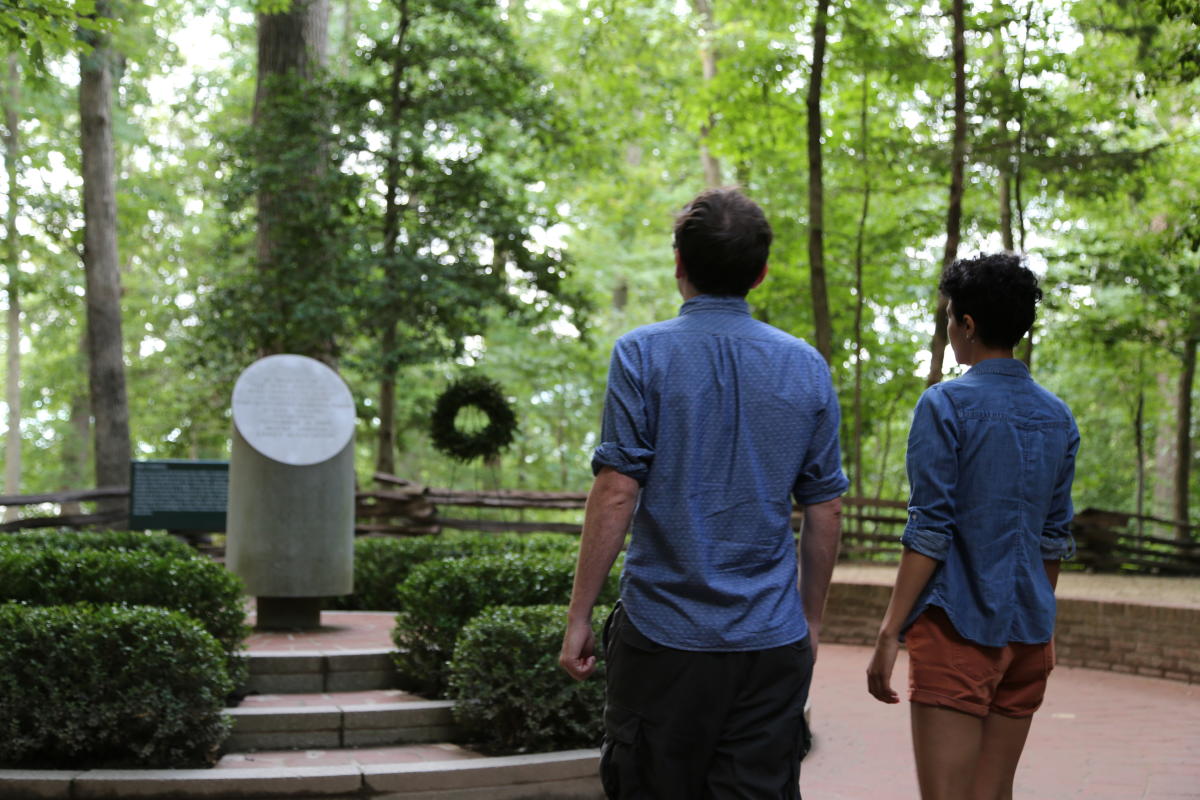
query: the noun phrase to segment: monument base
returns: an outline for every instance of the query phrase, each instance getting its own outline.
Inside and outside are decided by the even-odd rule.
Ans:
[[[323,597],[257,597],[255,630],[266,631],[315,630],[319,628]]]

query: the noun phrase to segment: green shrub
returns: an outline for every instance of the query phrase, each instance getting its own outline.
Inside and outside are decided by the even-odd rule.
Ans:
[[[397,538],[358,538],[354,545],[354,594],[338,598],[331,603],[332,608],[351,610],[397,610],[396,587],[405,580],[414,566],[427,561],[511,552],[575,552],[578,546],[578,537],[565,534],[491,534],[455,532],[437,535]]]
[[[25,551],[0,548],[0,601],[17,601],[35,605],[61,605],[81,602],[155,606],[180,611],[198,621],[221,645],[230,658],[230,674],[238,684],[243,680],[245,667],[237,654],[247,633],[241,581],[217,563],[205,558],[180,559],[155,555],[151,552],[42,550]]]
[[[92,550],[148,551],[157,555],[181,558],[190,558],[198,555],[186,542],[165,533],[149,533],[133,531],[82,532],[69,530],[54,530],[19,533],[0,534],[0,548],[12,548],[26,550],[56,549],[73,551]]]
[[[74,769],[103,766],[183,767],[211,765],[232,724],[222,713],[225,697],[233,688],[220,644],[192,618],[162,608],[78,605],[37,607],[11,603],[0,605],[0,766]]]
[[[471,742],[489,753],[543,752],[598,746],[603,733],[604,682],[602,661],[595,674],[585,681],[576,682],[557,665],[566,619],[566,606],[546,605],[523,607],[502,606],[490,608],[467,623],[460,634],[449,669],[449,695],[455,700],[454,717]],[[592,614],[599,652],[599,629],[611,608],[599,606]]]
[[[569,602],[575,567],[575,557],[567,553],[510,553],[504,555],[430,561],[415,567],[396,592],[401,609],[397,616],[393,639],[399,649],[395,657],[400,676],[410,688],[440,697],[446,688],[447,668],[459,632],[468,621],[490,606],[505,605],[522,606]],[[599,603],[614,603],[617,597],[617,574],[610,575]]]

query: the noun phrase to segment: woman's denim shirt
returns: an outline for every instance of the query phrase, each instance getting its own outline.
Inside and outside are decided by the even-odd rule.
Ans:
[[[909,548],[941,562],[904,625],[905,629],[930,604],[944,608],[959,634],[984,646],[1002,646],[1011,642],[1042,643],[1052,639],[1056,600],[1042,561],[1073,556],[1074,542],[1068,527],[1073,515],[1071,496],[1075,459],[1080,440],[1077,426],[1067,405],[1033,381],[1025,364],[1013,359],[988,359],[976,365],[958,379],[928,388],[915,407],[906,460],[911,490],[908,522],[901,541]]]

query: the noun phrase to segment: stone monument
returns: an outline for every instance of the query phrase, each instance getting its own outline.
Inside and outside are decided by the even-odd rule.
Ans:
[[[353,547],[355,512],[354,434],[355,412],[352,394],[336,372],[315,359],[294,355],[273,355],[251,364],[237,380],[232,397],[233,433],[229,475],[226,556],[228,568],[244,580],[248,592],[256,597],[258,629],[313,629],[320,626],[321,599],[353,592]]]

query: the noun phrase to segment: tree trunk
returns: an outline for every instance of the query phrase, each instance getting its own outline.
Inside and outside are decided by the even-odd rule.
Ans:
[[[1021,151],[1023,147],[1023,131],[1018,137],[1017,143],[1016,168],[1014,176],[1015,198],[1018,217],[1019,251],[1022,255],[1026,252],[1025,247],[1026,232],[1022,194]],[[1020,345],[1020,358],[1027,367],[1032,369],[1032,361],[1034,345],[1033,339],[1037,324],[1036,319]]]
[[[395,475],[395,447],[396,437],[395,414],[395,368],[385,368],[380,380],[379,411],[380,423],[377,436],[376,471]],[[382,345],[387,353],[396,347],[396,326],[392,324],[385,327]]]
[[[1008,124],[1009,120],[1001,104],[1001,111],[997,121],[1000,143],[998,199],[999,203],[999,228],[1004,250],[1012,252],[1014,248],[1012,206],[1010,194],[1012,178],[1011,174],[1012,146],[1009,139]],[[998,57],[997,79],[1006,93],[1009,89],[1006,68],[1006,56],[1004,48],[1003,27],[997,29],[995,38],[997,59]]]
[[[1139,383],[1134,416],[1135,464],[1136,491],[1135,502],[1135,512],[1137,516],[1137,532],[1139,536],[1144,534],[1144,512],[1145,465],[1144,421],[1145,391],[1140,381],[1141,371],[1139,367]]]
[[[832,328],[828,303],[824,257],[823,175],[820,104],[826,44],[829,0],[818,0],[813,29],[813,50],[810,81],[807,97],[808,159],[809,169],[809,241],[810,281],[815,333],[815,345],[828,364],[832,362]]]
[[[898,394],[892,397],[884,414],[881,422],[884,432],[884,441],[881,450],[877,480],[874,498],[877,502],[882,498],[892,438],[892,416],[900,395]]]
[[[715,27],[715,18],[711,0],[692,0],[693,11],[701,17],[701,28],[704,34],[704,45],[701,51],[703,78],[707,84],[715,79],[717,68],[714,37]],[[707,142],[713,123],[713,116],[710,111],[707,122],[700,129],[700,153],[706,186],[712,188],[721,186],[723,182],[719,160],[711,154]]]
[[[91,461],[89,445],[91,438],[91,422],[87,391],[72,391],[69,408],[69,428],[64,440],[61,488],[65,490],[76,490],[94,483],[94,478],[89,476]],[[80,374],[85,373],[87,368],[87,338],[85,333],[80,340],[77,356]],[[60,513],[64,515],[84,513],[80,502],[68,502],[60,504]]]
[[[863,285],[864,247],[872,186],[868,158],[869,137],[868,118],[868,102],[869,70],[864,70],[862,78],[862,92],[860,108],[860,162],[863,178],[863,197],[856,239],[855,257],[854,366],[853,431],[855,496],[864,498],[863,490],[862,417],[862,319],[865,300]]]
[[[274,98],[271,83],[273,77],[291,74],[303,79],[314,77],[326,63],[329,13],[329,0],[294,0],[286,13],[267,14],[259,13],[257,17],[258,43],[257,75],[254,114],[256,121]]]
[[[1178,403],[1180,399],[1178,389],[1180,384],[1173,384],[1171,375],[1165,371],[1159,371],[1156,376],[1157,390],[1164,409],[1158,414],[1155,431],[1154,474],[1152,496],[1152,514],[1163,519],[1174,519],[1175,485],[1179,472],[1178,465],[1178,421],[1182,416]],[[1156,535],[1167,536],[1175,535],[1177,531],[1172,528],[1155,524]]]
[[[277,102],[286,102],[286,90],[280,79],[288,75],[301,80],[314,77],[326,62],[330,0],[293,0],[288,11],[281,13],[257,13],[257,68],[253,123],[257,128],[268,118]],[[256,258],[259,271],[269,275],[275,269],[276,229],[287,216],[286,197],[278,196],[267,186],[260,186],[256,198],[257,211]],[[288,342],[277,339],[267,344],[262,355],[282,352],[288,349]],[[332,342],[318,349],[329,352],[306,353],[332,364],[334,360]],[[319,173],[323,165],[315,162],[312,166],[314,174]],[[287,302],[281,295],[280,302]]]
[[[98,486],[128,485],[131,458],[128,408],[125,381],[121,311],[121,294],[116,225],[115,159],[112,132],[112,85],[111,64],[114,56],[107,35],[91,35],[93,50],[80,54],[81,78],[79,90],[84,214],[84,264],[86,288],[87,332],[91,410],[94,421],[94,448],[95,478]],[[102,510],[125,508],[128,504],[124,498],[98,502]],[[107,15],[108,3],[97,3],[97,14]]]
[[[956,259],[961,233],[961,226],[966,134],[966,119],[965,108],[966,100],[964,10],[964,0],[953,0],[953,42],[955,95],[954,108],[954,128],[951,164],[951,180],[947,221],[947,233],[942,265],[943,271]],[[927,387],[942,381],[944,354],[947,342],[947,299],[939,294],[935,316],[935,331],[932,338],[930,371],[927,380]]]
[[[400,227],[399,183],[401,176],[399,130],[402,114],[410,99],[408,93],[402,89],[404,71],[409,66],[403,49],[411,22],[407,0],[402,0],[399,7],[400,16],[394,41],[394,54],[391,79],[389,85],[389,141],[386,170],[385,204],[382,236],[383,248],[391,274],[390,283],[398,286],[400,277],[395,273]],[[395,320],[386,320],[383,324],[381,343],[382,371],[380,378],[380,424],[377,440],[377,471],[391,474],[395,472],[396,431],[395,426],[395,378],[398,366],[395,359],[397,343],[397,329]]]
[[[340,73],[344,76],[349,74],[354,52],[356,47],[354,17],[355,0],[343,0],[342,7],[342,19]]]
[[[17,54],[10,54],[7,63],[7,80],[3,99],[5,124],[4,151],[8,182],[7,208],[5,218],[6,263],[8,268],[7,285],[6,354],[5,394],[7,409],[7,429],[5,447],[5,494],[11,495],[20,494],[21,464],[21,439],[20,342],[21,336],[20,269],[21,245],[16,222],[20,194],[20,153],[21,145],[19,129],[20,75]],[[18,507],[5,507],[4,522],[16,519]]]
[[[999,180],[1000,228],[1003,249],[1010,252],[1015,251],[1011,201],[1010,197],[1011,185],[1011,176],[1006,164],[1001,166]],[[1006,120],[1001,120],[1001,124],[1006,124]]]
[[[1018,130],[1012,155],[1011,176],[1017,216],[1017,238],[1016,243],[1018,250],[1023,256],[1026,252],[1026,229],[1025,212],[1022,193],[1023,179],[1023,160],[1025,137],[1024,110],[1022,105],[1016,119]],[[1023,81],[1025,73],[1030,25],[1035,3],[1030,2],[1026,10],[1016,86],[1017,95],[1023,98]],[[1034,345],[1033,339],[1037,321],[1025,337],[1020,349],[1020,358],[1031,370]]]
[[[1192,454],[1190,431],[1192,418],[1192,391],[1196,370],[1197,347],[1200,337],[1192,335],[1184,343],[1181,375],[1178,383],[1176,430],[1176,461],[1174,483],[1173,517],[1178,523],[1175,534],[1178,541],[1189,541],[1189,497],[1190,465]]]

